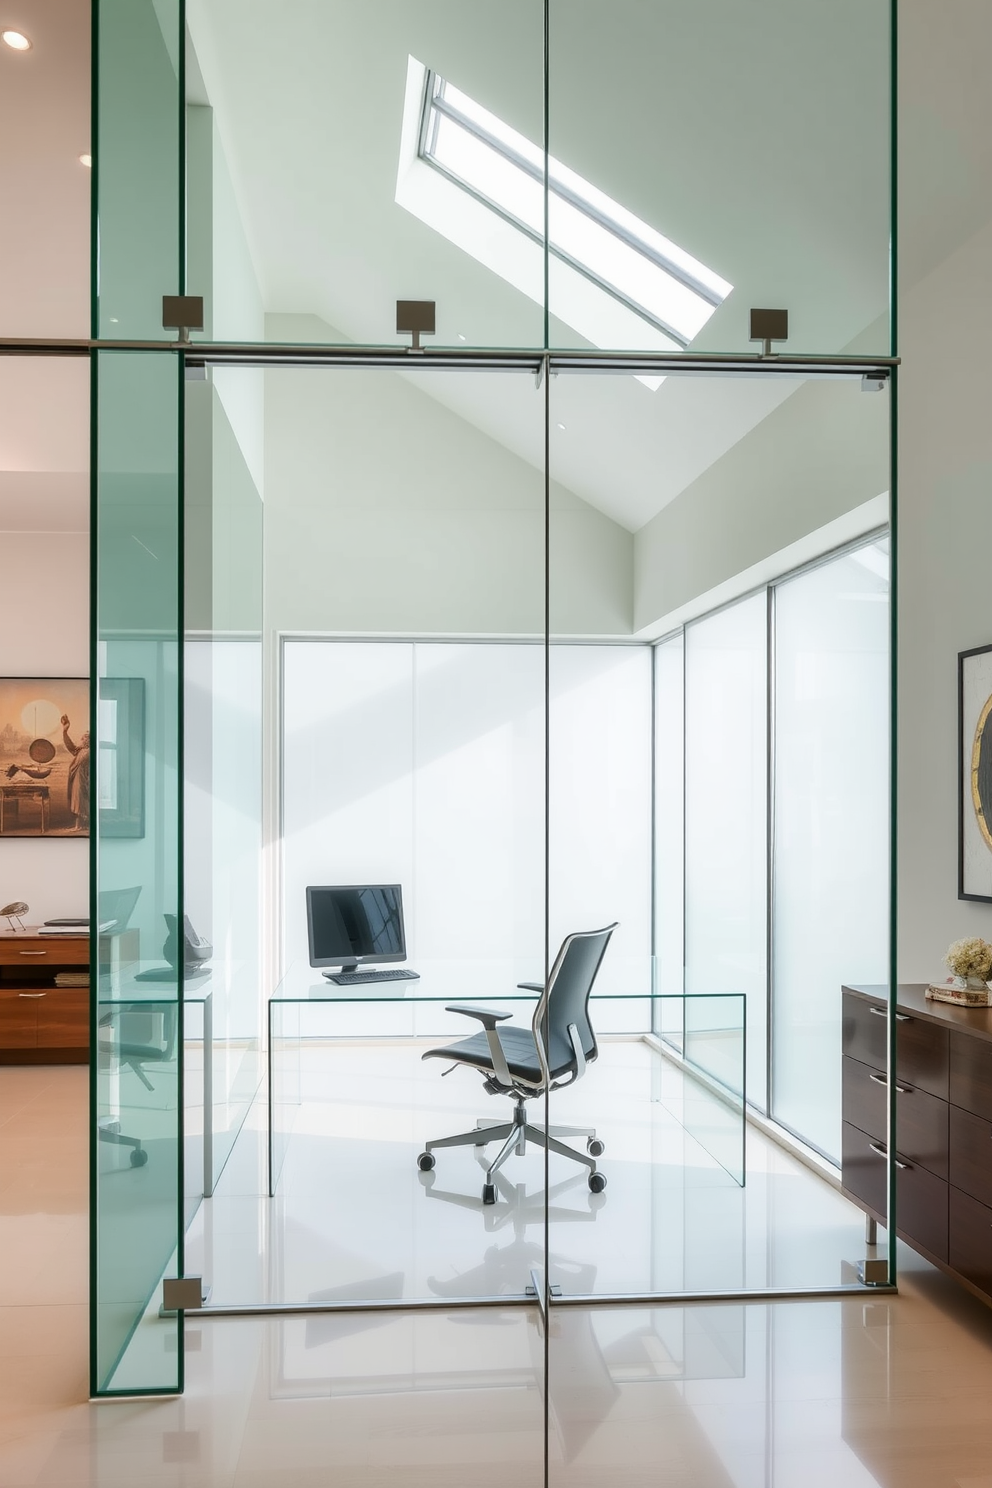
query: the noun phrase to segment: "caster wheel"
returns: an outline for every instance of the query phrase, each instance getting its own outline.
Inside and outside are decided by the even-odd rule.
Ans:
[[[605,1144],[601,1139],[595,1138],[590,1138],[587,1142],[587,1151],[590,1156],[597,1157],[601,1156],[605,1150]]]
[[[483,1187],[483,1191],[482,1200],[484,1205],[495,1205],[496,1201],[496,1188],[494,1184],[486,1184]]]
[[[588,1185],[591,1192],[596,1194],[604,1192],[607,1183],[606,1176],[599,1172],[594,1172],[589,1174]]]
[[[425,1172],[433,1170],[435,1166],[436,1160],[432,1153],[425,1151],[419,1155],[417,1160],[420,1171]]]
[[[148,1155],[146,1151],[142,1149],[133,1149],[130,1154],[130,1165],[135,1168],[140,1167],[146,1164],[148,1159]]]

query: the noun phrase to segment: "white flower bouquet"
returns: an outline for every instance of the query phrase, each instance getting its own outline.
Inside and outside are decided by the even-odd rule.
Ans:
[[[992,974],[992,944],[979,937],[970,937],[956,941],[949,947],[944,959],[953,975],[943,984],[929,984],[926,993],[927,998],[973,1007],[989,1006],[991,1001],[989,979]]]

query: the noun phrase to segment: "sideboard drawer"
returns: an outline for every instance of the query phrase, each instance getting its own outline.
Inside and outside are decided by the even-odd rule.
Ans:
[[[950,1099],[952,1104],[992,1122],[992,1043],[966,1034],[953,1032],[950,1042]]]
[[[946,1261],[948,1252],[948,1183],[920,1165],[912,1162],[900,1150],[897,1171],[897,1228],[938,1260]],[[842,1180],[844,1188],[878,1214],[885,1215],[887,1208],[885,1146],[845,1122],[842,1129]]]
[[[949,1264],[986,1294],[992,1295],[992,1209],[952,1186],[950,1190],[949,1214]]]
[[[19,1049],[34,1048],[37,1043],[37,997],[17,989],[0,988],[0,1049]]]
[[[66,966],[87,966],[89,962],[89,942],[86,936],[69,936],[5,935],[0,938],[0,965],[28,968],[47,965]]]
[[[48,990],[43,1000],[37,1003],[38,1028],[37,1033],[38,1046],[49,1048],[87,1048],[89,1043],[89,990],[85,988],[61,989]]]
[[[992,1205],[992,1123],[955,1106],[950,1106],[950,1160],[949,1177],[953,1185],[984,1204]]]
[[[899,1080],[944,1100],[948,1099],[948,1030],[911,1015],[900,1011],[897,1015],[897,1071]],[[843,997],[842,1052],[880,1071],[887,1069],[887,1011],[884,1002],[872,1002],[845,992]]]
[[[896,1137],[899,1154],[910,1162],[919,1164],[938,1177],[946,1179],[948,1175],[948,1103],[901,1081],[896,1081]],[[888,1080],[883,1073],[843,1056],[842,1097],[843,1118],[878,1141],[885,1142],[887,1127]]]

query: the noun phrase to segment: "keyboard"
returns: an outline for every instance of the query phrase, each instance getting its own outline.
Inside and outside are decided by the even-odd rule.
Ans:
[[[365,971],[330,973],[323,973],[327,979],[341,986],[350,986],[419,979],[419,973],[406,969],[390,969],[381,971]]]

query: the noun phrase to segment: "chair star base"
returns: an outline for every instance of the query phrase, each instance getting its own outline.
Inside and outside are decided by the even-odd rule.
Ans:
[[[527,1142],[580,1163],[589,1169],[589,1190],[601,1193],[606,1185],[606,1176],[597,1171],[596,1159],[604,1152],[604,1145],[593,1128],[551,1127],[528,1122],[525,1099],[519,1097],[515,1100],[512,1121],[494,1124],[481,1118],[473,1130],[429,1141],[417,1160],[421,1171],[430,1171],[435,1165],[434,1150],[441,1148],[463,1146],[483,1147],[498,1141],[502,1144],[494,1160],[487,1166],[483,1195],[483,1203],[495,1203],[494,1176],[512,1154],[524,1155]],[[587,1138],[587,1153],[580,1152],[559,1139],[564,1136],[583,1136]]]

